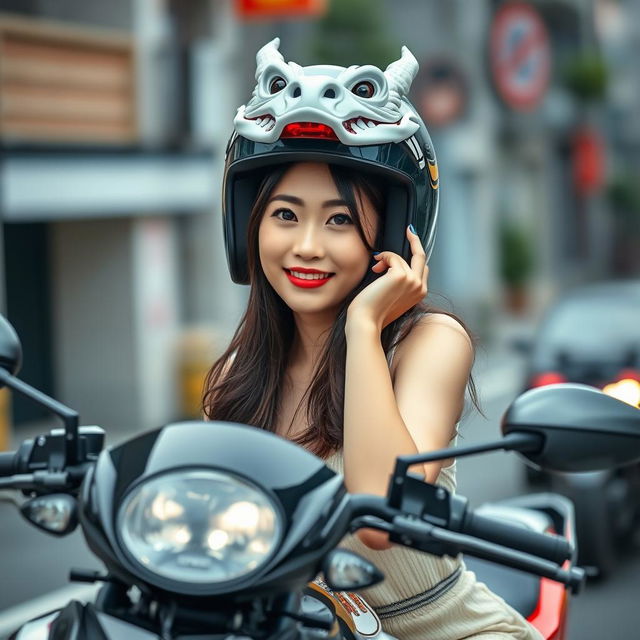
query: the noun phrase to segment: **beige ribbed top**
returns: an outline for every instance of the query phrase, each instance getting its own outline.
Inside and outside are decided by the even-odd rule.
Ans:
[[[399,546],[378,552],[367,547],[354,535],[348,535],[342,541],[340,546],[351,550],[370,560],[385,574],[385,581],[366,590],[366,599],[373,607],[379,607],[405,599],[427,591],[452,574],[462,563],[461,558],[439,557]],[[452,465],[442,468],[435,483],[452,492],[456,491],[455,460]],[[344,474],[344,468],[342,451],[337,451],[325,460],[328,466],[337,473]]]

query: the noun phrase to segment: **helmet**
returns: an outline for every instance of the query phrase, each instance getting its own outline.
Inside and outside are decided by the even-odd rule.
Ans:
[[[418,69],[418,62],[407,48],[403,46],[401,58],[388,66],[384,72],[372,65],[345,67],[326,65],[302,67],[292,62],[286,63],[278,50],[280,40],[276,38],[260,49],[257,55],[256,86],[249,102],[239,108],[234,121],[234,131],[227,146],[223,184],[223,219],[225,243],[230,272],[234,283],[249,283],[247,264],[247,230],[250,213],[265,171],[274,166],[294,162],[322,162],[350,167],[368,173],[384,183],[387,203],[382,219],[382,243],[379,249],[393,251],[409,259],[410,251],[405,230],[412,223],[429,257],[434,242],[438,208],[438,170],[434,151],[427,129],[406,96]]]

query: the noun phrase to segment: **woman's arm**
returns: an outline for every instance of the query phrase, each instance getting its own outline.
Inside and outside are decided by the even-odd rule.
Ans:
[[[348,338],[345,398],[344,450],[345,482],[350,492],[385,495],[397,456],[446,448],[455,433],[455,427],[463,408],[464,394],[473,359],[473,349],[467,333],[453,318],[437,313],[420,322],[399,347],[396,356],[395,384],[393,385],[379,337],[372,333],[361,332]],[[358,537],[368,546],[379,549],[390,547],[386,535],[370,530],[361,530]],[[426,464],[424,470],[427,481],[434,483],[444,462]]]
[[[395,384],[393,384],[380,339],[381,328],[389,321],[389,310],[393,309],[392,315],[415,304],[416,287],[422,279],[422,288],[426,291],[426,269],[418,239],[414,236],[412,244],[414,258],[410,267],[396,254],[386,255],[388,272],[360,294],[350,306],[346,328],[347,346],[344,425],[344,449],[345,483],[350,492],[386,495],[389,478],[397,456],[446,447],[455,432],[455,426],[462,410],[464,394],[473,358],[471,341],[462,327],[453,319],[440,314],[429,317],[417,325],[399,346],[396,358]],[[364,543],[373,548],[390,547],[386,535],[363,529],[358,535]],[[441,468],[442,463],[426,467],[427,480],[434,482]]]

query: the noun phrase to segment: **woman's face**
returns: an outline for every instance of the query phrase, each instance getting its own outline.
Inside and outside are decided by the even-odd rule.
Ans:
[[[324,312],[336,313],[340,305],[352,290],[360,283],[371,263],[370,251],[364,244],[347,206],[340,195],[327,165],[320,163],[299,163],[288,170],[274,188],[266,206],[259,228],[259,255],[261,265],[266,277],[276,292],[294,312],[304,314]],[[372,246],[377,231],[378,216],[371,203],[364,194],[356,193],[362,227],[366,238]]]

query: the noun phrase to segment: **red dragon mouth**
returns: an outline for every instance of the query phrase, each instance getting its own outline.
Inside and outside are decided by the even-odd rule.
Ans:
[[[394,124],[399,125],[401,121],[393,122],[386,122],[373,120],[362,116],[358,116],[345,121],[342,124],[349,133],[356,135],[361,131],[381,125],[390,125]],[[262,114],[258,116],[250,118],[246,117],[247,120],[254,121],[266,131],[270,131],[275,127],[276,121],[275,117],[270,114]]]

